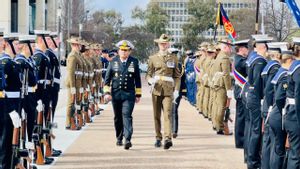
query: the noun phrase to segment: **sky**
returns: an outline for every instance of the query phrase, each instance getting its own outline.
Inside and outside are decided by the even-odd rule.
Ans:
[[[114,9],[116,11],[121,13],[123,18],[124,24],[125,26],[134,25],[135,21],[136,20],[131,19],[131,12],[134,7],[138,6],[144,9],[145,9],[147,5],[150,0],[85,0],[88,9],[91,10],[90,14],[94,13],[92,12],[94,11],[103,9],[106,10]]]

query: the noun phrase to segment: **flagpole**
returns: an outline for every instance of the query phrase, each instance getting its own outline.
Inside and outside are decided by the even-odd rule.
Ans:
[[[220,2],[218,2],[218,6],[216,18],[216,22],[214,30],[214,42],[216,42],[216,39],[218,26],[220,23],[220,15],[219,17],[220,13],[219,15],[220,11]]]
[[[258,34],[258,30],[259,28],[258,24],[259,14],[259,10],[260,0],[257,0],[256,14],[256,18],[255,29],[255,34]]]

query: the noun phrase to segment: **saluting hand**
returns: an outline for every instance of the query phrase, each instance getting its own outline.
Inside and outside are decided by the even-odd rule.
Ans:
[[[139,103],[140,101],[140,97],[136,97],[135,99],[135,103]]]

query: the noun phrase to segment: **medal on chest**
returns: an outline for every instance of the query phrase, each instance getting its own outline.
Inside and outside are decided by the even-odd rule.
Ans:
[[[128,68],[128,72],[134,73],[134,66],[133,62],[131,62]]]

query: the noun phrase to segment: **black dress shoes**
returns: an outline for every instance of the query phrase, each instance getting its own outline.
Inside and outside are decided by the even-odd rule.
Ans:
[[[164,149],[168,149],[173,146],[172,141],[170,140],[165,140]]]
[[[155,144],[153,145],[157,148],[161,147],[161,140],[156,140]]]
[[[132,145],[130,141],[126,141],[124,147],[125,150],[127,150],[132,147]]]
[[[177,133],[173,133],[173,138],[177,138],[178,134]]]

